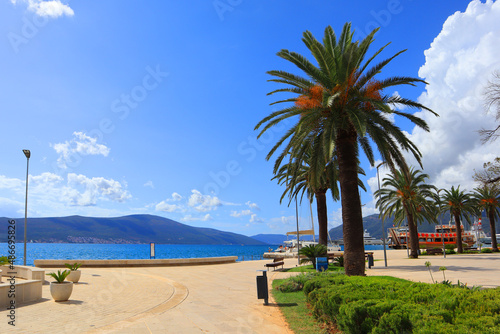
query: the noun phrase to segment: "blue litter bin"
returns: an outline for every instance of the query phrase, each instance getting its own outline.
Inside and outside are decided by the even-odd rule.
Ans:
[[[317,257],[316,260],[316,270],[319,271],[326,271],[328,268],[328,258],[326,257]]]

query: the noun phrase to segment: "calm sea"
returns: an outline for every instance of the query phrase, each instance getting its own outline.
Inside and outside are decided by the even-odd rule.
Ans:
[[[53,244],[49,243],[27,243],[27,265],[33,265],[35,259],[65,259],[69,260],[76,259],[150,259],[150,248],[149,244],[77,244],[73,243],[69,244],[57,243]],[[269,248],[276,249],[277,245],[252,246],[230,245],[173,245],[155,244],[155,258],[159,259],[180,258],[198,258],[205,257],[238,256],[239,261],[255,260],[262,259],[263,253],[268,251]],[[19,265],[23,265],[23,251],[24,245],[18,243],[15,250],[16,260],[15,264]],[[0,256],[8,255],[8,247],[7,243],[0,243]],[[366,245],[365,250],[382,249],[382,246],[378,246]]]
[[[77,244],[73,243],[69,244],[59,243],[27,243],[27,265],[33,265],[35,259],[143,259],[150,259],[150,244]],[[261,259],[264,252],[268,251],[269,247],[274,249],[278,246],[271,245],[257,246],[225,245],[171,245],[155,244],[155,258],[159,259],[180,258],[197,258],[206,257],[237,256],[240,261],[244,260]],[[18,243],[15,250],[16,256],[16,264],[23,265],[23,253],[24,244]],[[0,243],[0,256],[8,255],[8,247],[7,243]]]

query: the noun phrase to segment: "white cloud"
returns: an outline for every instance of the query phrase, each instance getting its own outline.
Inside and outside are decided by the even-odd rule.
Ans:
[[[19,179],[11,178],[9,178],[3,175],[0,175],[0,189],[4,188],[5,189],[18,189],[22,187],[25,183]]]
[[[181,206],[173,204],[169,204],[165,201],[163,201],[159,203],[155,206],[156,211],[170,212],[182,211],[183,210]]]
[[[202,217],[194,217],[191,215],[187,215],[185,216],[180,220],[188,222],[195,221],[208,221],[213,219],[211,215],[209,214],[207,214]]]
[[[154,185],[152,181],[147,181],[144,185],[145,187],[149,187],[153,189],[154,189]]]
[[[127,190],[125,190],[119,182],[112,179],[107,179],[100,177],[89,178],[83,175],[78,175],[70,172],[67,176],[67,186],[63,188],[63,193],[65,197],[71,205],[84,206],[95,205],[98,199],[110,200],[116,202],[123,202],[132,197]]]
[[[261,223],[264,221],[261,218],[257,217],[257,214],[251,214],[251,216],[249,222],[252,223]]]
[[[477,131],[482,128],[490,128],[494,121],[494,115],[485,115],[483,90],[493,71],[500,68],[500,2],[474,0],[469,5],[465,12],[458,12],[449,17],[444,24],[442,30],[425,53],[426,61],[419,71],[419,75],[429,83],[425,92],[419,98],[419,102],[429,107],[441,116],[436,118],[426,111],[415,114],[426,120],[430,128],[430,133],[415,128],[409,137],[418,146],[423,156],[424,172],[430,175],[430,182],[439,187],[450,188],[459,184],[470,191],[474,186],[472,175],[474,169],[480,170],[483,163],[499,155],[498,142],[482,145]]]
[[[74,167],[80,163],[82,156],[91,155],[100,155],[107,157],[110,151],[110,149],[104,145],[97,143],[97,138],[93,138],[82,132],[73,132],[73,138],[69,141],[62,143],[51,144],[51,146],[59,155],[58,161],[58,166],[65,169],[69,166]]]
[[[175,201],[180,201],[183,197],[179,194],[175,192],[172,195],[172,199]]]
[[[255,203],[250,202],[252,201],[248,201],[245,203],[250,209],[255,210],[260,210],[259,206]]]
[[[14,218],[21,217],[22,213],[24,213],[24,202],[13,200],[9,198],[4,198],[0,197],[0,211],[2,216],[9,218]]]
[[[231,211],[231,212],[230,216],[238,218],[239,217],[247,215],[252,215],[252,211],[250,210],[244,210],[240,211]]]
[[[18,2],[26,4],[28,9],[33,12],[37,15],[42,17],[46,17],[55,18],[66,15],[67,16],[74,16],[74,11],[68,5],[63,3],[59,0],[10,0],[13,5],[17,4]]]
[[[101,215],[117,214],[112,210],[101,208],[97,208],[90,211],[80,210],[80,208],[95,206],[101,201],[109,201],[121,203],[132,197],[126,189],[126,183],[121,183],[117,181],[100,177],[91,178],[81,175],[70,173],[64,178],[56,174],[48,172],[45,172],[39,175],[30,175],[28,184],[29,188],[28,193],[29,203],[28,208],[30,215],[45,215],[58,216],[64,214],[74,214],[78,213],[90,215],[94,213]],[[13,202],[8,202],[4,201],[0,204],[0,208],[6,205],[11,207],[18,202],[24,201],[25,183],[18,179],[8,179],[4,177],[0,177],[0,190],[2,187],[9,190],[9,194]]]
[[[200,191],[193,189],[188,201],[188,205],[193,208],[197,211],[201,212],[205,212],[218,209],[216,208],[222,205],[222,203],[218,197],[214,196],[206,195],[202,195]]]

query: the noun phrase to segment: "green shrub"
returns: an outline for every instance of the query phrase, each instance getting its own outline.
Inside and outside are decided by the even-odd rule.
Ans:
[[[306,257],[306,258],[301,260],[301,263],[310,262],[312,262],[314,268],[315,266],[316,268],[316,258],[319,257],[326,256],[327,254],[327,247],[324,245],[320,244],[316,244],[314,245],[310,245],[302,247],[299,251],[299,255]]]
[[[318,275],[305,282],[303,290],[307,297],[307,301],[311,306],[313,315],[322,321],[337,323],[340,330],[346,333],[433,333],[500,333],[500,288],[486,290],[472,289],[463,284],[432,284],[418,283],[386,277],[350,277],[343,275]]]
[[[54,272],[46,274],[47,275],[53,277],[56,281],[58,283],[63,283],[68,275],[70,274],[70,270],[65,270],[61,272],[59,269],[57,273]]]
[[[493,253],[493,250],[490,248],[482,248],[481,251],[481,253]]]
[[[4,265],[9,263],[9,261],[7,256],[1,256],[0,259],[0,265]]]
[[[66,263],[65,266],[67,268],[71,271],[75,271],[79,269],[79,267],[83,264],[81,263],[74,263],[73,265]]]
[[[336,257],[333,259],[334,265],[341,267],[344,267],[344,257],[342,256],[338,256],[340,257]]]
[[[302,290],[305,283],[314,277],[317,276],[317,273],[308,273],[306,274],[302,274],[288,278],[280,285],[276,288],[281,292],[285,292],[283,293],[300,291]]]

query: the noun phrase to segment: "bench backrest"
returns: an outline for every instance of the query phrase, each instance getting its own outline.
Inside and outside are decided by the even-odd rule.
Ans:
[[[284,261],[284,258],[274,258],[273,262],[280,262]]]

